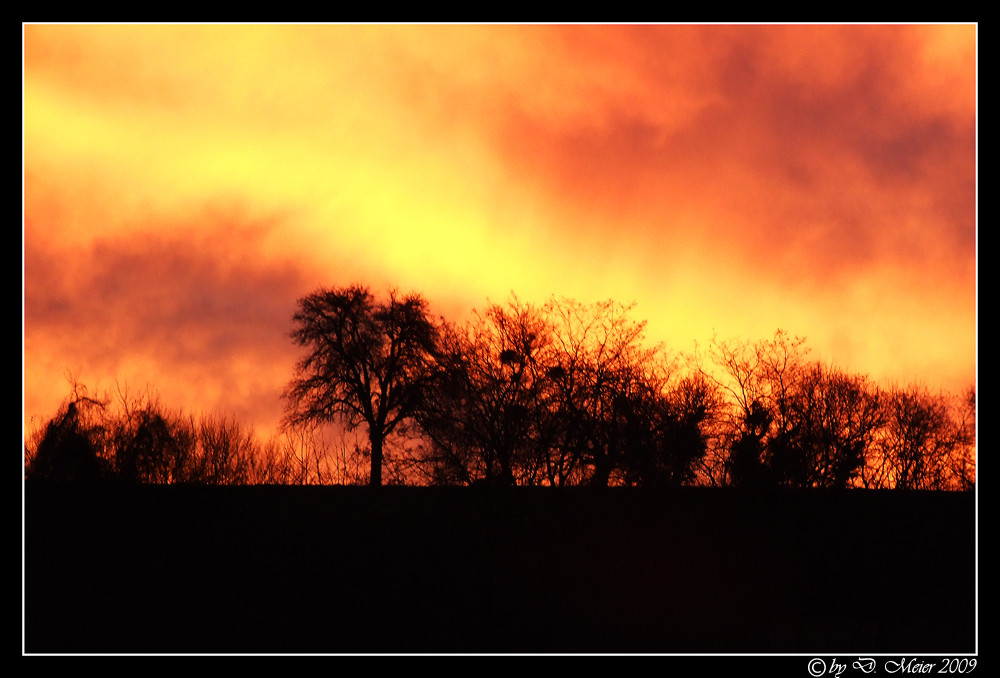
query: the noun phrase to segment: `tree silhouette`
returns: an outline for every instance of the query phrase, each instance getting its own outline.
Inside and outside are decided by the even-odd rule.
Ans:
[[[883,422],[880,394],[865,378],[853,376],[819,363],[814,363],[799,373],[799,379],[790,389],[787,406],[788,415],[786,428],[771,441],[770,467],[778,484],[806,487],[849,487],[859,475]]]
[[[340,422],[351,431],[362,425],[366,426],[370,447],[370,486],[382,485],[384,450],[386,439],[412,416],[423,397],[431,372],[438,331],[428,316],[426,303],[418,294],[399,298],[391,291],[386,301],[378,301],[365,286],[352,286],[339,289],[322,289],[300,299],[293,320],[295,326],[291,336],[295,343],[307,349],[307,354],[298,362],[295,376],[284,392],[289,404],[285,423],[293,426],[321,422]]]
[[[968,388],[963,394],[955,398],[952,417],[955,433],[955,449],[949,461],[950,475],[955,489],[970,490],[975,487],[976,479],[976,446],[977,442],[976,427],[976,389],[974,385]]]
[[[542,391],[546,382],[545,352],[551,339],[548,325],[539,311],[531,305],[521,303],[514,297],[507,305],[494,304],[465,324],[446,326],[441,335],[441,347],[433,389],[427,392],[418,417],[421,428],[432,449],[428,460],[433,466],[432,475],[437,482],[484,483],[495,485],[536,484],[544,451]]]
[[[569,299],[553,299],[539,308],[512,298],[506,305],[495,304],[463,325],[446,325],[442,333],[437,377],[417,417],[429,446],[430,478],[437,483],[520,485],[624,484],[673,485],[693,481],[696,466],[707,450],[701,422],[718,408],[716,386],[701,377],[677,379],[675,366],[659,349],[642,346],[644,323],[631,320],[629,307],[609,301],[586,305]]]
[[[27,455],[26,478],[31,481],[54,482],[93,482],[107,478],[111,472],[102,452],[107,431],[104,421],[105,402],[86,395],[86,389],[74,383],[72,396],[48,422],[36,449]]]
[[[259,445],[252,431],[225,414],[194,419],[168,412],[149,391],[134,397],[119,387],[118,401],[90,396],[78,383],[55,416],[24,440],[25,479],[77,481],[114,479],[132,483],[279,484],[429,481],[433,484],[670,486],[684,484],[946,490],[974,490],[976,479],[976,388],[958,396],[931,393],[925,386],[879,388],[868,379],[808,358],[804,340],[781,331],[758,343],[714,341],[708,353],[718,371],[691,362],[693,373],[681,370],[682,360],[644,342],[645,323],[631,319],[631,307],[608,301],[588,304],[557,297],[539,307],[517,300],[491,305],[463,323],[433,322],[420,295],[376,297],[364,286],[320,290],[299,300],[291,338],[307,350],[284,394],[287,406],[282,436]],[[362,429],[360,437],[332,449],[323,438],[332,422],[337,433]],[[408,434],[406,457],[393,458],[390,437]]]
[[[723,383],[734,403],[727,466],[730,483],[740,485],[781,485],[799,487],[849,487],[861,473],[883,425],[883,412],[878,391],[867,380],[806,359],[804,339],[794,338],[779,330],[773,338],[753,345],[715,342],[712,356],[725,375]]]
[[[129,397],[126,387],[118,385],[118,411],[115,416],[108,412],[107,425],[111,439],[110,461],[117,479],[132,483],[148,483],[163,484],[204,480],[197,472],[197,437],[194,425],[180,416],[169,414],[156,397],[148,392]]]
[[[635,470],[644,465],[643,477],[651,482],[656,433],[665,433],[667,403],[664,397],[671,367],[664,360],[659,347],[648,348],[644,344],[645,322],[631,318],[632,307],[611,301],[583,304],[567,298],[551,301],[546,310],[553,319],[555,355],[551,372],[554,384],[552,401],[560,427],[557,444],[564,452],[557,455],[560,470],[582,468],[588,484],[603,487],[615,481],[629,481],[622,474],[625,465],[632,464]]]
[[[934,394],[924,387],[912,386],[904,388],[893,388],[887,394],[885,400],[885,425],[877,447],[877,452],[866,471],[870,474],[868,480],[879,486],[900,489],[969,489],[974,485],[975,471],[974,451],[975,445],[974,413],[975,409],[975,394],[971,389],[959,405],[959,411],[954,413],[952,404],[944,394]]]
[[[714,416],[718,407],[717,394],[712,384],[700,376],[681,378],[677,383],[670,383],[666,377],[649,381],[636,398],[628,412],[623,470],[627,483],[651,487],[677,486],[691,483],[696,479],[697,469],[707,451],[707,437],[703,427],[706,421]]]
[[[494,485],[566,484],[572,478],[578,481],[583,471],[582,457],[576,445],[580,430],[586,423],[576,408],[582,404],[566,397],[577,394],[576,383],[584,368],[574,356],[569,356],[553,323],[558,321],[553,301],[541,309],[512,297],[506,304],[493,304],[464,324],[448,326],[442,336],[441,367],[433,393],[420,416],[424,433],[431,443],[435,477],[438,482],[484,483]]]

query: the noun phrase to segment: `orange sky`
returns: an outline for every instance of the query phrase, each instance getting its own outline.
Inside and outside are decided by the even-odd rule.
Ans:
[[[782,329],[805,338],[813,356],[883,382],[920,383],[959,392],[976,377],[977,25],[726,26],[176,25],[24,25],[23,30],[24,418],[28,426],[52,415],[69,390],[67,373],[93,389],[152,387],[168,407],[194,412],[229,412],[267,434],[282,415],[281,389],[290,378],[297,352],[288,337],[296,299],[318,287],[359,283],[422,292],[436,311],[455,321],[513,291],[523,300],[540,302],[552,295],[636,302],[635,316],[649,321],[649,338],[685,353],[718,337],[757,341]]]

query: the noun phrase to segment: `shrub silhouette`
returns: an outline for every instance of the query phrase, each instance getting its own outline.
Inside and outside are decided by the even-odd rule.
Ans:
[[[99,440],[104,431],[102,426],[91,421],[93,409],[103,409],[103,403],[84,397],[74,397],[46,425],[42,439],[26,471],[27,480],[46,482],[94,482],[106,478],[108,474],[107,465],[101,455]]]

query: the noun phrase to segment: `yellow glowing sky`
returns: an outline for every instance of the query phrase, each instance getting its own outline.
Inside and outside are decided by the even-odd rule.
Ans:
[[[685,353],[717,336],[758,341],[780,328],[806,338],[814,356],[877,379],[961,391],[976,376],[976,25],[831,26],[517,25],[25,25],[23,29],[24,303],[24,416],[28,423],[51,416],[68,392],[67,373],[92,388],[151,386],[170,408],[230,412],[267,433],[282,415],[280,397],[297,355],[288,337],[296,299],[318,287],[358,283],[423,292],[437,312],[455,321],[513,291],[523,300],[540,302],[552,295],[636,302],[636,316],[649,321],[649,338]]]

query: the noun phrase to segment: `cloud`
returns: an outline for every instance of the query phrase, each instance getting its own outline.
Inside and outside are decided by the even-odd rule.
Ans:
[[[512,291],[535,303],[553,294],[637,303],[637,314],[650,320],[651,338],[684,348],[718,333],[750,340],[770,336],[779,325],[816,343],[817,352],[859,371],[883,375],[940,375],[951,383],[975,372],[976,26],[859,26],[40,25],[24,27],[25,406],[65,393],[61,374],[77,368],[102,380],[124,372],[175,392],[179,405],[231,406],[260,421],[276,419],[275,390],[289,377],[294,351],[286,336],[295,298],[317,287],[365,282],[377,291],[394,286],[423,293],[439,313],[455,319]]]
[[[75,373],[82,382],[97,378],[106,387],[112,378],[141,389],[147,385],[159,390],[168,406],[200,411],[231,410],[269,425],[280,412],[279,392],[290,375],[296,354],[288,336],[295,299],[303,293],[306,284],[301,271],[291,262],[273,261],[262,255],[260,246],[274,225],[242,222],[237,216],[214,214],[199,222],[165,223],[135,236],[96,239],[88,248],[65,249],[45,241],[27,240],[25,250],[25,377],[33,392],[43,392],[48,402],[32,401],[31,414],[44,415],[55,410],[51,399],[65,396],[64,372]]]
[[[908,220],[927,223],[956,241],[956,250],[968,252],[974,230],[972,210],[974,179],[974,93],[963,86],[957,89],[966,104],[956,112],[954,102],[936,109],[916,97],[923,71],[912,69],[920,53],[916,39],[906,27],[803,28],[797,27],[682,28],[683,49],[672,50],[673,27],[640,32],[632,26],[616,40],[596,30],[576,42],[581,54],[601,63],[628,63],[630,77],[606,78],[586,88],[591,110],[602,112],[600,125],[535,112],[538,106],[525,105],[512,109],[494,143],[514,174],[544,185],[574,212],[593,214],[591,228],[610,237],[644,236],[642,225],[654,219],[665,236],[699,230],[705,234],[703,246],[731,242],[729,256],[751,261],[773,256],[796,277],[833,273],[844,266],[852,276],[862,266],[895,254],[899,239],[911,241]],[[638,33],[646,37],[627,51],[600,52]],[[637,59],[637,45],[665,45],[655,58]],[[805,247],[815,247],[807,267],[792,266]],[[699,79],[669,77],[674,72],[696,72]],[[528,90],[560,87],[541,80]],[[573,96],[566,107],[576,109]],[[702,223],[689,223],[700,214]]]

